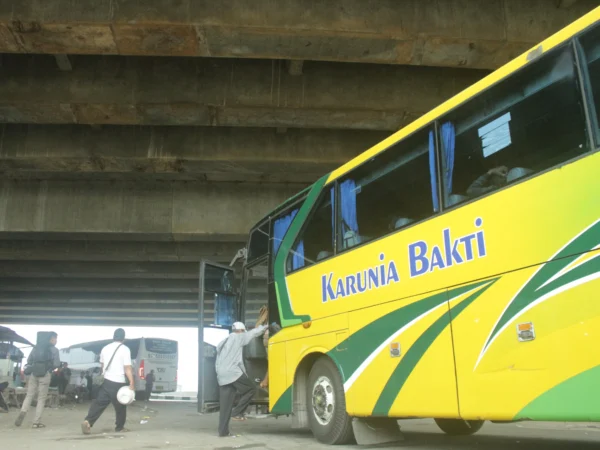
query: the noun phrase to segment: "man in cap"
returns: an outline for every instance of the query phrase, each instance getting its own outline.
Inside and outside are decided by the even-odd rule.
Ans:
[[[268,326],[259,326],[247,333],[244,323],[236,322],[232,325],[232,333],[217,346],[217,356],[215,364],[220,391],[220,403],[219,436],[223,437],[230,436],[229,427],[230,419],[239,420],[245,420],[244,413],[257,390],[255,384],[248,378],[243,361],[243,347],[247,345],[254,339],[262,335]],[[233,410],[233,405],[236,392],[241,396],[237,406]]]
[[[127,386],[126,380],[129,380],[129,389],[134,392],[135,386],[132,366],[130,349],[124,344],[125,340],[125,331],[120,328],[114,331],[113,342],[104,347],[101,352],[100,359],[101,366],[104,376],[104,380],[98,392],[97,397],[93,402],[85,419],[81,426],[83,434],[91,434],[91,428],[101,415],[109,404],[112,403],[116,413],[116,432],[125,432],[130,431],[125,428],[126,414],[126,405],[121,404],[117,398],[117,393],[122,387]]]

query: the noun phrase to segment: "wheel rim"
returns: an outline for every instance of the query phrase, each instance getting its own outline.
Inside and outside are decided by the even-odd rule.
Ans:
[[[325,425],[329,424],[333,416],[335,407],[335,399],[333,385],[329,378],[322,376],[318,378],[313,387],[312,396],[312,406],[315,417],[321,425]]]

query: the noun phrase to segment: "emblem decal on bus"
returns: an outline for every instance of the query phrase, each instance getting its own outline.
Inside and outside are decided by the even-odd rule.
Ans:
[[[438,269],[442,270],[449,267],[485,257],[487,253],[485,241],[485,235],[483,230],[477,231],[473,233],[453,239],[450,228],[443,229],[443,246],[436,245],[432,247],[430,252],[427,242],[423,241],[418,241],[408,246],[409,255],[410,277],[413,278]],[[483,219],[478,217],[475,221],[475,226],[479,228],[483,227]]]

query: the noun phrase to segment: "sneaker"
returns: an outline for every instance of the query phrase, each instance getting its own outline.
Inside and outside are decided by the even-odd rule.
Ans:
[[[22,412],[20,412],[18,417],[17,418],[15,422],[15,426],[19,427],[21,426],[26,415],[26,413]]]
[[[121,433],[125,433],[130,432],[130,430],[126,428],[115,428],[115,432]]]

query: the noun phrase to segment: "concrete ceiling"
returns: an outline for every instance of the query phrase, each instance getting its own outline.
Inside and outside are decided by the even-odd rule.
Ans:
[[[397,130],[596,6],[598,0],[343,0],[316,2],[309,0],[143,0],[5,0],[0,2],[0,303],[0,323],[49,323],[192,326],[197,323],[198,262],[205,258],[227,263],[244,243],[249,226],[285,198]],[[265,292],[255,285],[251,300],[262,305]]]

